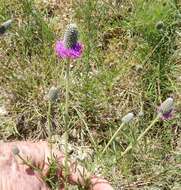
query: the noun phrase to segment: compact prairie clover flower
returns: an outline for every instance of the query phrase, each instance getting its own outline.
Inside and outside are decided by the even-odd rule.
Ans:
[[[158,21],[155,26],[157,30],[162,30],[164,27],[164,22],[162,21]]]
[[[82,44],[78,42],[78,35],[79,33],[76,24],[70,24],[65,31],[64,35],[64,39],[62,40],[57,41],[55,47],[56,54],[57,54],[59,58],[69,58],[74,59],[79,58],[82,54],[83,50],[83,46]]]
[[[57,87],[53,86],[52,86],[49,91],[47,97],[49,101],[54,102],[58,99],[59,95],[59,89]]]
[[[139,117],[143,117],[144,116],[144,112],[141,110],[138,114]]]
[[[0,25],[0,35],[3,35],[11,25],[12,21],[11,19],[8,20],[4,22],[4,23]]]
[[[12,150],[12,151],[14,155],[18,155],[20,151],[19,150],[17,146],[14,146]]]
[[[132,121],[134,117],[134,114],[130,112],[131,113],[129,113],[123,117],[122,116],[121,122],[122,120],[122,123],[126,124]]]
[[[164,120],[166,120],[172,117],[173,107],[174,103],[173,98],[170,97],[168,98],[162,103],[158,109],[158,113],[162,114],[161,115],[161,118]]]

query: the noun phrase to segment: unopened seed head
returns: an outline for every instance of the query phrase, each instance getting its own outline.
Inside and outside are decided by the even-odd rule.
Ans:
[[[13,147],[12,151],[14,155],[18,155],[20,151],[19,150],[17,146]]]
[[[172,111],[173,109],[174,102],[173,98],[170,97],[168,98],[160,105],[159,112],[163,114],[166,114]]]
[[[79,35],[78,29],[76,24],[71,24],[69,25],[68,25],[65,31],[64,36],[64,44],[66,48],[72,48],[77,44],[78,38],[78,33]]]
[[[159,30],[163,29],[164,25],[163,21],[159,21],[155,24],[157,25],[155,26],[157,30]]]
[[[122,123],[126,124],[132,121],[134,117],[134,114],[131,112],[129,113],[123,117],[122,116],[121,122],[122,120]]]
[[[53,86],[52,86],[49,91],[48,96],[47,96],[49,101],[54,102],[58,99],[59,93],[59,89],[57,87]]]
[[[179,13],[177,13],[176,16],[177,19],[181,19],[181,14]]]
[[[143,117],[144,116],[144,112],[142,111],[141,110],[138,114],[139,117]]]
[[[0,35],[4,34],[11,25],[12,21],[10,18],[9,20],[5,21],[0,27]]]

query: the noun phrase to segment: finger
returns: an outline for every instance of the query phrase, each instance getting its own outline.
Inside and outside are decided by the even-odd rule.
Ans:
[[[113,190],[112,186],[109,184],[107,180],[100,178],[96,177],[92,177],[91,180],[91,186],[90,190]]]

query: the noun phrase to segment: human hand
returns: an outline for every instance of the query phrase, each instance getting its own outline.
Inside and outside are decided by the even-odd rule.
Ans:
[[[50,165],[48,160],[51,156],[51,150],[47,142],[43,141],[36,142],[26,141],[19,141],[15,142],[0,143],[0,190],[50,190],[50,189],[43,179],[45,177],[48,175]],[[85,185],[85,181],[84,176],[90,176],[89,190],[113,190],[110,184],[105,180],[95,176],[91,176],[82,166],[78,165],[74,162],[69,161],[68,163],[69,169],[68,167],[69,172],[68,181],[70,184],[79,185]],[[57,176],[63,181],[65,178],[62,170],[65,157],[63,153],[58,150],[53,146],[52,152],[55,157],[58,164],[57,172]],[[18,155],[14,155],[12,151],[16,147],[19,151]],[[30,161],[31,165],[25,164],[23,160]],[[31,166],[38,168],[38,170],[33,170]],[[61,185],[60,190],[64,190],[63,184]]]

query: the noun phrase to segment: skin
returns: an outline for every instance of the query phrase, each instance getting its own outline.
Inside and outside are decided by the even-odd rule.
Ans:
[[[51,150],[47,142],[43,141],[36,142],[24,141],[19,141],[17,142],[0,142],[0,190],[50,190],[49,186],[44,182],[43,178],[48,175],[49,168],[49,164],[48,160],[51,156]],[[74,162],[69,161],[68,164],[69,175],[68,176],[68,183],[75,185],[81,185],[81,186],[85,185],[85,175],[90,179],[88,190],[114,190],[111,186],[106,180],[99,178],[95,176],[91,176],[86,170],[86,169]],[[56,172],[57,176],[61,181],[65,180],[62,170],[63,165],[64,161],[64,157],[63,153],[58,150],[53,146],[52,152],[56,159],[58,167]],[[29,161],[30,164],[34,167],[39,168],[38,170],[34,169],[28,165],[24,163],[20,156],[24,159]],[[14,155],[12,151],[15,147],[19,149],[19,155]],[[59,188],[59,190],[64,190],[63,183]]]

